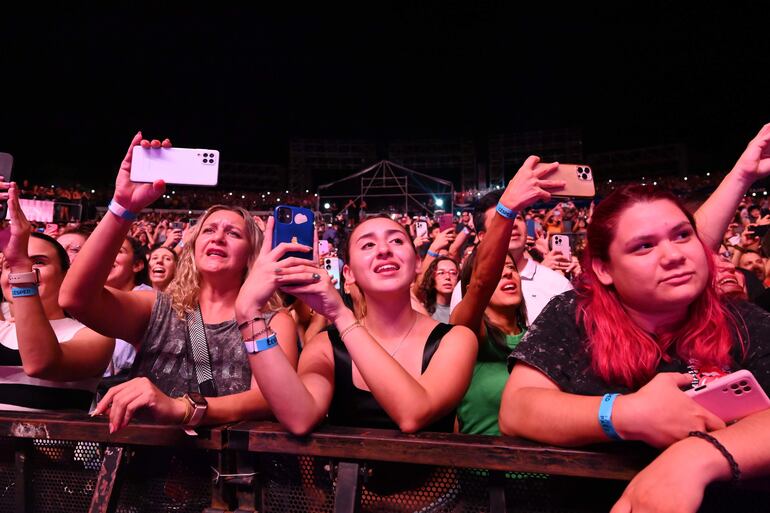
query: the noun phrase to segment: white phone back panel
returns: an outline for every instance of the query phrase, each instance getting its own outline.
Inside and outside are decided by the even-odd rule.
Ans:
[[[135,182],[152,182],[161,179],[170,184],[179,184],[209,186],[216,186],[218,179],[219,154],[218,150],[182,148],[168,148],[146,149],[136,145],[133,150],[130,179]]]

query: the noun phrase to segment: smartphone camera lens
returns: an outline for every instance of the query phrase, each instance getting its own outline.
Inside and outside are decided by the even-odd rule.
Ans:
[[[208,157],[209,156],[208,153],[204,153],[203,156],[204,157]]]
[[[208,163],[208,159],[204,158],[203,161],[204,165],[206,163]]]

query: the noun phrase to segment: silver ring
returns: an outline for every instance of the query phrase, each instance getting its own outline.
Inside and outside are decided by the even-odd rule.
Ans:
[[[313,280],[317,282],[320,281],[321,277],[318,273],[313,273],[312,276]]]

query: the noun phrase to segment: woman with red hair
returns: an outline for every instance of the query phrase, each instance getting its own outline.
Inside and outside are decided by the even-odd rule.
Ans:
[[[508,360],[513,368],[503,395],[499,420],[501,432],[554,444],[573,446],[615,440],[638,440],[666,450],[634,478],[612,512],[642,511],[694,512],[700,505],[705,487],[712,481],[766,473],[770,464],[770,410],[755,413],[729,426],[679,389],[701,384],[738,369],[749,369],[765,389],[770,391],[770,352],[770,316],[747,302],[723,304],[718,296],[712,246],[751,181],[770,174],[770,125],[766,125],[749,145],[730,174],[694,218],[672,194],[638,185],[616,190],[596,207],[588,231],[583,275],[576,289],[553,298]],[[696,219],[706,227],[696,232]]]

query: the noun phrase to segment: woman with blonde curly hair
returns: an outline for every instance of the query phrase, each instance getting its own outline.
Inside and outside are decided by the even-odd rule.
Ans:
[[[162,423],[176,423],[191,429],[200,424],[217,424],[270,416],[270,410],[250,372],[246,351],[235,318],[235,301],[262,243],[262,234],[247,211],[241,208],[218,205],[209,208],[200,218],[180,255],[176,276],[165,291],[122,291],[104,286],[111,265],[137,213],[160,197],[165,189],[165,183],[140,184],[129,181],[133,147],[141,143],[144,148],[170,148],[170,141],[145,141],[139,132],[134,138],[118,174],[114,196],[107,213],[81,251],[61,290],[60,302],[67,311],[97,332],[124,339],[135,346],[138,354],[131,372],[131,380],[111,388],[99,403],[94,413],[109,415],[111,433],[125,426],[137,412]],[[277,310],[277,301],[267,301],[265,318],[272,331],[280,334],[280,344],[290,363],[295,366],[298,358],[295,326],[290,316]],[[194,352],[189,333],[196,334],[195,326],[202,326],[210,360],[211,377],[199,385],[200,351]]]

